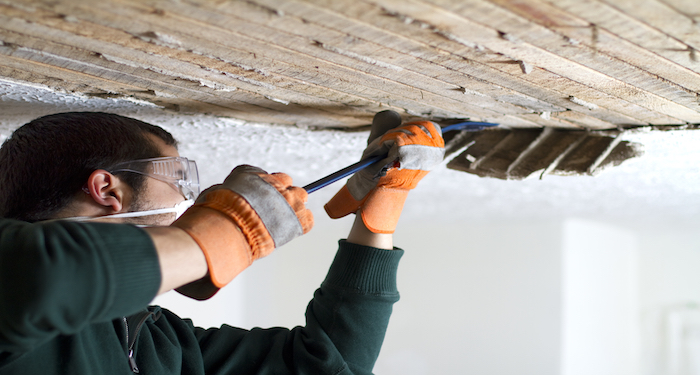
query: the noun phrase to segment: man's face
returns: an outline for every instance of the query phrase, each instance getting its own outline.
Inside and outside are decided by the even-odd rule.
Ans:
[[[136,212],[164,208],[171,208],[186,199],[175,185],[150,177],[146,177],[143,185],[140,191],[134,192],[131,205],[127,209],[127,211]],[[170,225],[176,218],[176,213],[166,213],[164,214],[152,215],[125,219],[125,222],[141,225]],[[159,149],[162,157],[175,157],[180,156],[176,148],[168,145],[158,137],[149,135],[150,139],[155,142]]]

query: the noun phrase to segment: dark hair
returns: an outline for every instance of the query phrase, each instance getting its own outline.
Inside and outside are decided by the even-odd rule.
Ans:
[[[109,169],[119,162],[163,156],[157,146],[147,135],[155,135],[169,145],[176,146],[176,142],[170,133],[159,127],[134,119],[112,114],[96,112],[68,112],[40,117],[20,127],[5,141],[0,149],[0,217],[31,221],[50,219],[73,200],[76,193],[83,187],[91,173],[98,169]],[[138,193],[146,177],[136,173],[116,174]]]

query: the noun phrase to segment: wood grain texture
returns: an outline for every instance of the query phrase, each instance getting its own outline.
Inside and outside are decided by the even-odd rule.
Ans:
[[[544,127],[593,130],[655,125],[700,124],[700,51],[700,6],[689,0],[609,0],[261,0],[235,1],[187,0],[111,0],[95,2],[72,0],[0,0],[0,76],[85,95],[137,98],[174,111],[208,113],[253,121],[311,127],[355,127],[369,124],[374,113],[388,108],[400,112],[405,119],[426,118],[437,120],[462,118],[496,122],[516,128]]]

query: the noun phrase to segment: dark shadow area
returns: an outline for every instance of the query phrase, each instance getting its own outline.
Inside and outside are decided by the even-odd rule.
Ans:
[[[446,166],[451,169],[462,171],[484,177],[491,177],[508,180],[521,180],[536,174],[541,178],[549,174],[566,176],[571,175],[593,175],[608,167],[616,166],[629,159],[643,155],[643,146],[638,143],[621,140],[622,131],[588,132],[549,128],[542,129],[490,129],[477,132],[465,132],[446,135],[446,159],[458,153]]]

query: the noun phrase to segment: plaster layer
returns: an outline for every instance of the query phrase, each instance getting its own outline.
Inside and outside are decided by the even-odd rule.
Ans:
[[[608,169],[596,176],[547,176],[541,181],[537,177],[518,181],[509,181],[487,178],[447,169],[444,163],[425,178],[409,197],[401,222],[428,220],[443,223],[454,222],[466,224],[519,220],[525,221],[580,217],[633,225],[658,225],[695,222],[700,215],[700,159],[700,131],[639,131],[623,133],[622,140],[644,144],[644,155]],[[315,131],[286,126],[254,123],[206,115],[177,115],[151,105],[122,99],[86,97],[56,92],[38,85],[31,86],[0,79],[0,137],[3,141],[15,128],[39,116],[66,111],[106,111],[133,117],[162,126],[173,133],[180,142],[180,153],[197,161],[203,186],[208,186],[222,181],[231,169],[238,164],[253,164],[271,172],[280,171],[290,174],[300,187],[359,160],[368,132],[349,133],[331,130]],[[327,220],[322,206],[341,186],[340,182],[310,195],[309,205],[318,220]]]

